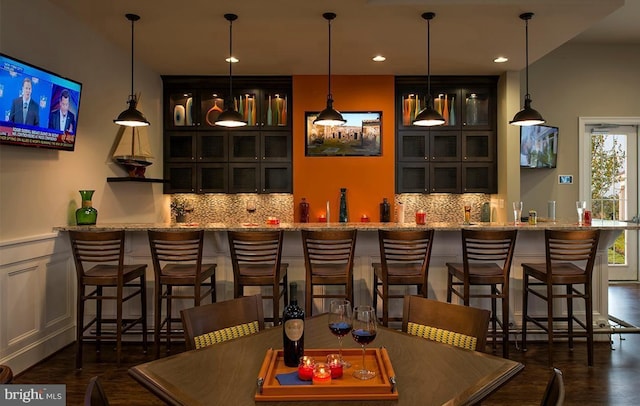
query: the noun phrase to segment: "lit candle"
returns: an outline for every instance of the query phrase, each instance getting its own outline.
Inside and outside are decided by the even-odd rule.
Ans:
[[[318,222],[325,223],[326,223],[326,218],[325,214],[320,214],[318,217]]]
[[[327,354],[327,362],[329,366],[330,370],[331,378],[335,379],[339,378],[343,376],[343,362],[339,354]]]
[[[369,217],[365,214],[364,213],[361,217],[360,221],[363,222],[369,222]]]
[[[304,356],[300,358],[298,370],[298,375],[299,379],[306,381],[311,381],[314,374],[314,368],[315,362],[313,358],[308,356]]]
[[[331,384],[331,373],[330,369],[328,365],[324,363],[316,363],[314,371],[312,380],[313,384]]]

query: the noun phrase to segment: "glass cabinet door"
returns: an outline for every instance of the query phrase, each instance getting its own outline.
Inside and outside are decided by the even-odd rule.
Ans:
[[[443,130],[437,131],[431,130],[430,147],[431,161],[447,162],[460,161],[460,131],[449,131]]]
[[[267,89],[262,92],[262,101],[260,125],[264,127],[289,127],[290,120],[289,118],[289,114],[291,110],[289,93],[283,89]]]
[[[445,121],[443,125],[438,127],[456,128],[460,127],[460,103],[459,90],[448,88],[434,88],[432,85],[433,103],[434,110],[441,114]]]
[[[462,164],[456,163],[447,163],[445,164],[431,164],[430,179],[430,183],[431,193],[460,193],[461,177],[460,169]]]
[[[495,144],[495,133],[491,131],[466,131],[462,133],[462,157],[463,161],[474,162],[491,162],[494,160]]]
[[[203,128],[207,128],[224,129],[215,125],[215,122],[220,114],[226,109],[224,94],[220,89],[208,89],[201,92],[200,123]]]
[[[165,158],[170,162],[194,162],[196,155],[196,132],[188,131],[172,131],[166,133],[165,140]]]
[[[463,106],[463,125],[467,127],[485,128],[489,129],[491,124],[490,119],[490,99],[491,95],[487,89],[465,89],[463,92],[464,101]]]
[[[172,92],[168,98],[168,109],[165,120],[167,128],[173,128],[177,129],[182,128],[193,127],[198,125],[197,97],[195,92],[187,90],[188,91]]]
[[[429,152],[429,134],[428,130],[424,129],[425,130],[407,131],[398,132],[398,138],[397,153],[398,161],[407,162],[425,162],[430,160]]]

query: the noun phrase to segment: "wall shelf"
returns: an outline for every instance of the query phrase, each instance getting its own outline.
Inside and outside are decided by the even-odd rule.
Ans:
[[[115,182],[136,182],[157,183],[165,183],[165,179],[148,178],[126,177],[108,177],[106,181],[110,183]]]

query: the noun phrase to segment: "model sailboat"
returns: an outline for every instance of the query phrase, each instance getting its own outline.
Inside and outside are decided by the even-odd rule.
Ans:
[[[144,178],[146,167],[152,164],[148,159],[154,158],[151,149],[147,134],[146,127],[124,127],[112,156],[113,161],[124,167],[130,177]]]

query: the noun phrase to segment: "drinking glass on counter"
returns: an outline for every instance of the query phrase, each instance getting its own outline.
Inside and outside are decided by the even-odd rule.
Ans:
[[[517,202],[513,202],[514,220],[514,224],[516,225],[521,224],[521,218],[523,207],[523,203],[524,202],[521,201]]]
[[[330,305],[329,322],[329,328],[332,334],[338,337],[339,345],[339,356],[344,368],[348,368],[352,365],[343,359],[342,354],[342,338],[352,330],[352,324],[353,314],[350,300],[335,299],[331,301]]]
[[[366,370],[365,359],[366,345],[374,341],[377,333],[376,319],[375,310],[370,306],[357,306],[354,311],[353,328],[351,332],[354,339],[362,348],[362,365],[361,369],[355,371],[353,375],[356,379],[366,380],[374,378],[376,374],[375,371]]]
[[[578,225],[582,226],[584,223],[584,212],[586,208],[586,201],[576,201],[576,205],[578,217]]]
[[[248,200],[246,203],[246,209],[249,214],[249,221],[248,226],[253,226],[258,225],[251,221],[253,217],[252,217],[254,212],[255,213],[257,209],[255,200]]]

